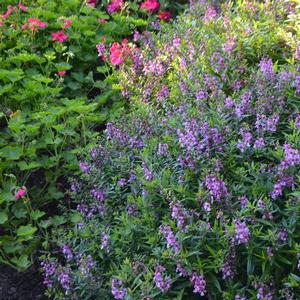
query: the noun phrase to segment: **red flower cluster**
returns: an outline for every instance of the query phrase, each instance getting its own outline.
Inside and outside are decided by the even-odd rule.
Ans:
[[[130,57],[132,53],[131,49],[128,45],[128,40],[126,39],[125,38],[122,42],[122,44],[117,43],[119,42],[114,42],[112,45],[110,49],[110,59],[112,64],[115,65],[119,65],[123,64],[125,59]]]
[[[168,11],[161,11],[159,15],[159,19],[164,21],[168,21],[170,20],[172,16],[170,12]]]
[[[143,9],[148,10],[146,11],[152,12],[157,11],[160,7],[160,3],[156,0],[147,0],[141,4],[140,8]]]

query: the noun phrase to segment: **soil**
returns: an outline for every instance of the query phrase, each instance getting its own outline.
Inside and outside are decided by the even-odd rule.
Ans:
[[[8,266],[0,264],[0,300],[49,300],[49,298],[44,295],[45,289],[43,284],[41,275],[37,269],[33,266],[25,272],[20,273]]]

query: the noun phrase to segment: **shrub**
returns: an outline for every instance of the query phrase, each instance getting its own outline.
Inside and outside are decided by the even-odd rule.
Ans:
[[[295,42],[299,33],[294,25],[299,12],[294,5],[281,1],[261,3],[257,1],[240,1],[234,6],[227,2],[220,11],[209,5],[204,9],[196,5],[173,26],[166,25],[161,35],[141,35],[142,50],[134,53],[119,69],[119,87],[131,102],[131,113],[121,114],[116,120],[107,124],[106,130],[97,144],[90,147],[88,156],[84,151],[80,165],[82,176],[73,178],[70,194],[73,200],[64,210],[65,226],[55,228],[49,241],[52,253],[42,256],[42,267],[48,291],[55,299],[69,298],[122,299],[267,299],[296,299],[300,292],[299,180],[300,162],[299,65]],[[284,41],[284,33],[291,41]]]
[[[2,1],[0,8],[3,13],[0,17],[1,56],[0,65],[1,102],[0,111],[0,203],[1,207],[0,222],[2,228],[0,242],[1,255],[0,260],[16,266],[21,269],[29,265],[28,257],[38,241],[37,221],[45,214],[39,210],[46,205],[63,197],[64,181],[65,175],[77,170],[76,152],[78,147],[85,144],[95,133],[90,129],[103,127],[103,123],[117,111],[124,103],[117,90],[112,89],[116,77],[111,72],[110,62],[103,61],[98,55],[96,45],[102,43],[107,47],[113,42],[132,35],[135,30],[153,30],[152,21],[157,25],[158,12],[148,12],[139,8],[140,1],[104,1],[96,6],[96,1],[69,0],[65,1],[49,1],[39,0],[26,2],[12,1]],[[22,199],[16,201],[14,194],[23,185],[28,189],[26,204]],[[180,7],[176,3],[169,6],[167,1],[163,1],[160,11],[171,10],[174,16]],[[24,226],[29,229],[26,235],[19,235],[17,231]],[[28,202],[33,206],[29,210]],[[47,226],[48,222],[42,225]]]

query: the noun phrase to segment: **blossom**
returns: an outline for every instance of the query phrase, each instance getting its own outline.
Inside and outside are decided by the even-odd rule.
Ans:
[[[271,59],[263,58],[260,62],[259,67],[260,65],[260,69],[264,76],[266,80],[270,80],[274,78],[275,75],[273,63]]]
[[[65,291],[65,295],[69,295],[71,291],[71,281],[70,270],[66,268],[62,269],[58,277],[58,279],[61,285]]]
[[[194,289],[193,291],[194,293],[198,293],[202,296],[204,296],[206,292],[206,282],[204,276],[200,275],[196,272],[193,272],[192,277],[191,276],[190,280],[192,284]]]
[[[171,280],[170,276],[163,276],[163,272],[167,271],[166,270],[163,266],[159,265],[158,265],[155,270],[155,273],[153,279],[155,283],[157,288],[158,288],[163,292],[165,292],[169,290],[171,286]]]
[[[57,41],[61,43],[65,42],[68,38],[68,36],[69,35],[65,34],[66,33],[62,30],[57,32],[51,33],[52,39],[53,41]]]
[[[73,254],[71,249],[68,245],[64,245],[62,249],[63,254],[64,254],[66,259],[68,260],[66,261],[69,261],[73,259]]]
[[[27,10],[27,7],[25,6],[20,2],[19,1],[18,6],[20,9],[21,10],[24,12],[28,11]]]
[[[240,220],[236,220],[235,223],[235,238],[234,238],[238,245],[239,244],[244,244],[248,243],[250,237],[250,233],[249,229],[246,224],[245,222],[241,222]]]
[[[23,187],[21,188],[17,191],[15,195],[15,199],[17,200],[22,197],[26,194],[26,189],[27,188]]]
[[[48,26],[48,23],[47,22],[43,22],[38,19],[34,18],[28,18],[28,23],[30,23],[30,27],[33,31],[34,30],[39,27],[40,28],[42,29]]]
[[[173,248],[175,253],[179,253],[180,249],[180,247],[179,243],[175,238],[174,234],[170,227],[171,226],[165,225],[161,225],[160,228],[160,233],[163,234],[167,241],[167,248]]]
[[[70,27],[73,22],[74,21],[67,19],[69,20],[65,20],[63,27],[65,29],[69,27]]]
[[[122,280],[113,278],[112,281],[111,285],[112,293],[115,299],[124,299],[126,297],[127,293],[127,289],[125,288],[123,288],[123,282]]]
[[[160,3],[156,0],[148,0],[144,2],[140,5],[141,10],[142,9],[144,9],[150,12],[152,12],[157,11],[160,7]]]
[[[57,74],[60,76],[65,76],[66,72],[65,70],[60,70],[62,71],[58,71]]]
[[[123,0],[112,0],[112,3],[109,4],[107,8],[108,13],[112,14],[113,13],[118,11],[121,10],[123,3],[124,5]]]
[[[171,12],[167,11],[161,11],[159,14],[159,19],[165,21],[169,21],[171,18],[172,17]]]
[[[127,46],[128,42],[128,40],[124,39],[122,42],[122,44],[117,43],[119,42],[114,42],[110,48],[110,59],[112,64],[115,65],[119,65],[123,64],[125,59],[129,57],[131,54],[131,49]]]
[[[102,18],[98,18],[98,22],[101,24],[103,24],[107,23],[106,19]]]
[[[212,198],[218,201],[220,201],[222,197],[224,197],[228,195],[228,192],[226,186],[224,182],[213,175],[207,175],[205,179],[205,186],[207,187]]]
[[[13,7],[10,5],[8,5],[7,8],[7,10],[4,15],[0,15],[0,19],[1,18],[5,19],[9,17],[12,12]]]
[[[209,5],[205,13],[204,20],[206,23],[210,21],[212,19],[216,18],[217,14],[216,10],[215,9],[212,5]]]
[[[57,266],[54,262],[50,261],[43,261],[41,264],[42,269],[43,267],[43,276],[44,280],[43,282],[48,288],[52,288],[54,283],[53,278],[57,271]]]

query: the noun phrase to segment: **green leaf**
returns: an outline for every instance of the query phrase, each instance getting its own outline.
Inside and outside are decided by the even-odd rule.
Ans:
[[[38,210],[33,210],[35,211],[31,212],[31,216],[33,220],[37,220],[46,214],[45,213],[45,212]]]
[[[2,211],[0,211],[0,224],[4,224],[8,219],[8,214],[7,216],[6,212]]]
[[[31,225],[27,225],[25,226],[20,226],[17,231],[17,235],[20,237],[29,237],[34,235],[34,234],[37,230],[37,228]]]
[[[0,157],[5,158],[9,160],[18,160],[22,155],[22,148],[17,146],[7,146],[1,149],[0,150]]]

